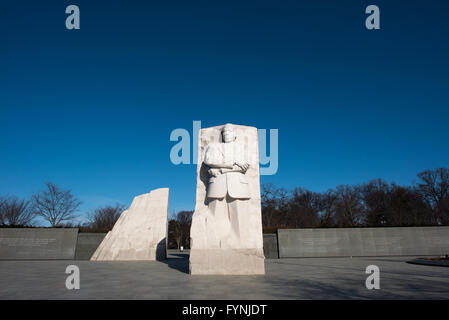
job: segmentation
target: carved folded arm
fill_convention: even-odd
[[[234,164],[232,163],[227,163],[224,161],[222,156],[220,152],[215,147],[211,146],[209,146],[206,150],[204,159],[204,163],[211,168],[225,168],[232,169]]]

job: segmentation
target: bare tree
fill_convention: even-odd
[[[35,217],[29,206],[30,202],[26,200],[15,197],[9,197],[11,198],[4,199],[0,205],[0,209],[1,223],[5,225],[16,226],[22,226],[31,225]]]
[[[289,205],[290,197],[288,191],[282,188],[276,188],[272,183],[262,185],[261,199],[262,213],[262,218],[263,228],[288,227],[288,219]]]
[[[3,209],[2,211],[2,209],[4,204],[6,200],[2,197],[0,195],[0,225],[4,225]]]
[[[364,220],[364,208],[361,200],[360,189],[358,186],[340,185],[336,189],[338,196],[337,211],[337,219],[339,226],[346,227],[351,226],[349,227],[357,226],[362,224]]]
[[[168,222],[168,248],[172,249],[177,248],[178,248],[178,243],[176,237],[176,227],[177,221],[174,219],[170,219]]]
[[[418,190],[423,198],[434,211],[435,217],[439,224],[445,225],[449,224],[449,168],[436,168],[438,169],[424,171],[418,174],[421,183],[418,183]]]
[[[389,222],[387,218],[390,216],[390,189],[389,185],[385,181],[381,179],[376,179],[378,180],[373,180],[360,186],[360,195],[366,210],[365,220],[364,223],[370,226],[383,226],[388,224]]]
[[[335,225],[335,216],[337,205],[338,195],[334,190],[330,189],[324,193],[320,195],[319,207],[320,209],[320,226],[326,227],[330,227]]]
[[[109,205],[95,209],[93,212],[88,214],[89,226],[90,229],[105,232],[112,230],[116,222],[119,218],[122,213],[125,209],[125,206],[117,203],[114,207]]]
[[[32,196],[32,208],[35,215],[40,216],[50,223],[53,227],[72,220],[76,217],[75,213],[81,204],[72,194],[70,190],[63,190],[49,181],[46,184],[47,189],[37,193]]]
[[[297,228],[312,228],[317,226],[319,221],[318,214],[320,210],[320,195],[316,193],[303,188],[295,188],[292,193],[291,198],[289,202],[289,226]]]
[[[425,203],[417,190],[410,187],[399,186],[393,183],[390,188],[387,218],[389,225],[396,226],[415,226],[434,225],[435,223],[431,208]]]
[[[181,211],[176,214],[176,219],[171,220],[172,234],[173,237],[178,249],[182,246],[187,249],[190,245],[190,230],[193,211]]]

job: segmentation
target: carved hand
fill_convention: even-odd
[[[250,166],[247,162],[236,162],[235,165],[239,166],[243,171],[244,172],[246,172]]]
[[[212,168],[208,170],[208,173],[212,176],[216,177],[217,176],[221,173],[219,169],[216,169]]]

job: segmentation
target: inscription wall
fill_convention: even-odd
[[[0,260],[71,260],[75,258],[75,250],[77,242],[78,232],[78,228],[0,228]]]

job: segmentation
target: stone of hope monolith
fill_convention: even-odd
[[[196,205],[194,214],[192,218],[190,262],[189,268],[192,275],[211,274],[236,275],[256,275],[265,273],[264,264],[260,190],[259,163],[257,128],[245,126],[227,124],[220,126],[202,129],[199,134],[198,143],[198,155]]]
[[[169,189],[167,188],[154,189],[149,193],[135,197],[130,207],[125,211],[121,215],[110,232],[106,236],[91,258],[91,260],[100,261],[119,261],[142,260],[162,260],[166,259],[167,253],[167,228]]]

